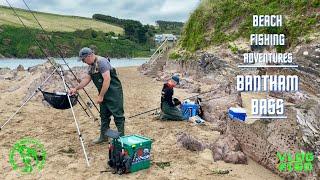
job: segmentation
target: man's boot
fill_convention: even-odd
[[[101,133],[99,138],[98,138],[94,140],[93,141],[94,144],[100,144],[104,142],[107,142],[108,140],[108,138],[103,134],[105,133]]]

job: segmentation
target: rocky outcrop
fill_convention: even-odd
[[[29,97],[44,81],[47,78],[51,75],[54,70],[54,68],[49,61],[46,63],[28,68],[28,73],[29,71],[32,75],[36,75],[40,74],[39,78],[34,78],[30,85],[26,94],[25,99]],[[42,89],[46,91],[53,92],[65,92],[65,89],[62,81],[60,76],[56,73],[54,73],[54,75],[49,78],[47,82],[43,85]],[[72,73],[68,70],[64,70],[64,74],[66,82],[67,82],[68,86],[73,87],[75,86],[77,82],[75,78]],[[86,73],[86,68],[84,67],[76,67],[72,68],[73,73],[75,73],[75,76],[81,79],[82,75]],[[38,98],[42,97],[40,96],[41,97],[36,97]]]
[[[10,72],[10,68],[0,68],[0,75],[2,75],[6,74]]]
[[[299,66],[298,70],[291,69],[292,73],[299,75],[300,85],[300,89],[303,89],[309,93],[315,94],[320,94],[320,44],[318,43],[310,43],[312,44],[302,45],[296,48],[294,55],[295,59],[295,61]],[[308,55],[304,55],[303,56],[304,52],[308,52]]]
[[[246,155],[242,152],[241,153],[241,148],[239,142],[231,135],[224,136],[220,138],[215,142],[211,145],[206,145],[208,144],[204,143],[185,133],[182,133],[178,138],[177,142],[184,148],[188,150],[196,152],[197,151],[202,151],[207,148],[211,150],[213,157],[213,161],[218,161],[222,160],[227,163],[240,164],[247,164],[247,159]]]
[[[312,99],[310,99],[303,103],[304,104],[300,104],[296,107],[298,107],[301,109],[297,109],[297,121],[299,125],[299,128],[302,130],[303,134],[303,139],[305,143],[309,144],[314,147],[317,151],[319,156],[320,154],[320,121],[319,123],[320,115],[320,103]]]
[[[10,76],[5,78],[5,80],[17,80],[18,78],[18,73],[15,69],[14,71],[10,71],[9,75],[10,73]]]
[[[247,159],[246,155],[242,152],[241,151],[237,151],[237,152],[232,151],[230,152],[229,152],[225,155],[223,159],[225,160],[223,161],[227,163],[240,164],[247,164]]]
[[[294,51],[295,62],[300,66],[296,69],[289,69],[285,68],[280,70],[275,68],[261,69],[238,69],[235,63],[239,63],[239,57],[229,56],[214,55],[206,53],[199,54],[193,60],[175,61],[167,61],[164,72],[160,73],[162,77],[169,77],[169,75],[177,73],[181,78],[181,83],[180,88],[185,88],[192,92],[198,91],[194,86],[200,87],[200,91],[204,85],[210,85],[214,88],[219,87],[217,92],[203,96],[203,99],[217,97],[219,98],[208,101],[202,103],[204,114],[204,120],[215,125],[223,136],[212,149],[215,160],[222,160],[226,162],[245,162],[243,154],[267,168],[283,177],[290,179],[311,179],[320,175],[319,168],[319,159],[314,160],[315,165],[314,172],[308,174],[304,173],[290,172],[279,172],[278,167],[279,161],[276,155],[278,153],[307,151],[314,152],[319,158],[320,141],[319,143],[320,119],[319,99],[320,91],[320,61],[319,57],[320,53],[320,45],[312,44],[298,46]],[[235,91],[235,76],[238,74],[248,74],[261,75],[266,74],[298,75],[300,79],[299,87],[299,92],[293,93],[278,93],[272,92],[268,94],[273,97],[284,99],[286,103],[286,120],[259,120],[252,124],[248,124],[238,121],[230,120],[226,112],[229,107],[238,106],[242,106],[243,102],[243,98],[239,93]],[[225,146],[229,146],[227,141],[234,142],[231,137],[237,141],[241,151],[229,151],[233,153],[226,153]],[[228,61],[220,58],[219,57],[228,58]],[[238,147],[236,144],[230,147]]]
[[[306,99],[307,101],[308,95],[304,92],[296,92],[292,93],[282,92],[270,92],[269,95],[275,98],[279,98],[283,99],[287,102],[295,104],[299,104],[305,101]]]
[[[247,158],[243,152],[241,152],[241,147],[237,139],[236,139],[231,135],[227,135],[218,139],[211,148],[212,150],[214,161],[217,161],[222,160],[227,163],[240,164],[247,164]]]
[[[178,138],[177,142],[181,144],[181,146],[188,150],[193,151],[201,151],[205,149],[206,145],[202,143],[190,135],[189,135],[185,133],[184,133],[182,134],[178,137]]]
[[[24,71],[25,70],[23,65],[17,65],[19,66],[15,69],[18,71]]]
[[[311,151],[315,153],[315,156],[318,160],[316,164],[316,169],[318,169],[318,174],[320,174],[320,102],[318,98],[318,101],[314,100],[315,99],[310,99],[299,105],[297,107],[297,119],[298,126],[301,132],[302,132],[302,136],[303,142],[307,145],[306,149],[307,151]]]
[[[222,60],[218,57],[212,54],[206,53],[203,53],[198,61],[199,65],[204,73],[207,73],[215,71],[218,69],[226,68],[228,66],[226,62]]]

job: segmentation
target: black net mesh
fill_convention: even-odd
[[[71,108],[68,100],[67,93],[53,93],[41,91],[44,97],[44,100],[48,102],[53,108],[58,109],[67,109]],[[72,106],[76,105],[78,96],[76,95],[71,95],[70,98]]]

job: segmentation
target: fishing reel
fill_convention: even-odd
[[[195,101],[195,103],[199,105],[198,113],[197,113],[199,117],[203,119],[204,117],[203,118],[204,114],[204,111],[203,111],[201,103],[202,103],[202,99],[199,97],[197,97]]]
[[[179,99],[175,98],[173,98],[173,104],[176,106],[181,105],[181,101]]]
[[[87,107],[91,109],[92,109],[93,105],[92,102],[88,101],[87,103]]]

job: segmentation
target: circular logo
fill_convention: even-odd
[[[37,140],[29,138],[24,138],[16,142],[10,151],[9,157],[9,161],[13,169],[16,170],[20,171],[24,173],[30,173],[35,169],[42,170],[44,166],[46,158],[46,152],[43,145]]]

